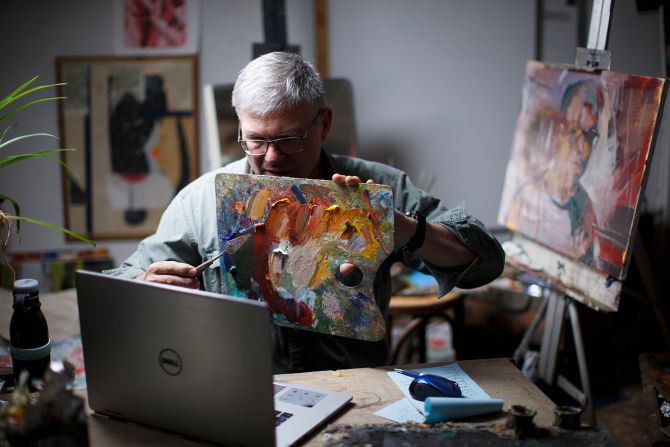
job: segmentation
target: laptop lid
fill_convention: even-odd
[[[189,289],[117,278],[85,271],[77,271],[77,296],[87,382],[89,407],[100,414],[153,426],[189,436],[221,443],[247,445],[291,445],[299,441],[352,399],[351,394],[301,384],[272,382],[270,331],[271,316],[264,303]]]
[[[263,303],[177,287],[117,278],[78,270],[76,281],[82,341],[86,371],[89,407],[98,413],[153,426],[189,436],[219,443],[272,446],[275,440],[270,332],[270,313]]]

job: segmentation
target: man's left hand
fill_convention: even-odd
[[[336,183],[343,183],[347,185],[355,185],[364,182],[357,176],[352,176],[334,173],[332,177],[332,181]],[[365,183],[369,184],[373,184],[375,182],[369,178]]]

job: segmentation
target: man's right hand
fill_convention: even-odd
[[[196,268],[188,264],[174,261],[160,261],[151,264],[145,272],[137,276],[135,279],[145,281],[167,284],[196,289],[200,287],[200,283],[196,277]]]

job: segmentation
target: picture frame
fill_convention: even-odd
[[[201,0],[181,0],[177,2],[169,0],[118,0],[114,2],[113,25],[114,55],[157,55],[180,54],[197,54],[200,41]]]
[[[77,149],[61,153],[62,160],[73,169],[63,170],[62,183],[66,227],[97,240],[142,238],[153,233],[165,208],[178,191],[197,177],[199,157],[198,122],[197,55],[174,56],[118,57],[58,57],[55,63],[59,87],[59,95],[68,98],[59,103],[59,122],[62,147]]]

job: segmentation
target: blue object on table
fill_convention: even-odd
[[[395,369],[396,372],[414,378],[409,387],[410,394],[415,400],[424,401],[429,397],[463,397],[458,383],[445,377],[432,374],[424,374],[409,370]]]
[[[456,419],[501,411],[503,406],[504,400],[498,399],[460,398],[462,399],[438,397],[430,397],[425,400],[426,423],[437,423]]]

